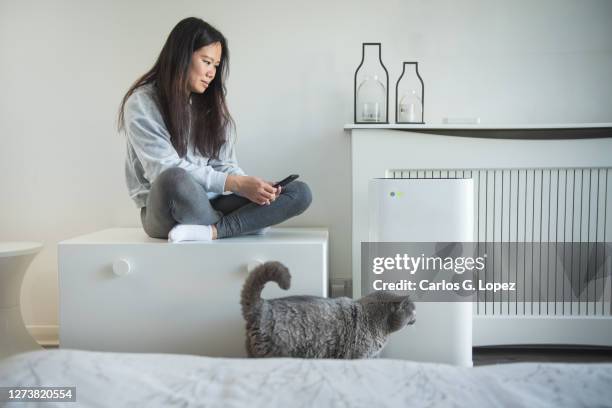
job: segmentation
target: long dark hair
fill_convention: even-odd
[[[224,83],[229,72],[229,52],[226,40],[222,33],[201,19],[190,17],[182,20],[175,26],[169,35],[154,66],[133,84],[123,98],[119,109],[118,126],[119,131],[125,128],[124,113],[125,103],[135,90],[141,86],[151,83],[155,84],[156,99],[166,126],[171,136],[171,142],[181,158],[186,154],[191,132],[194,145],[203,156],[218,158],[220,149],[226,141],[230,130],[234,130],[234,122],[228,110],[225,99],[226,91]],[[188,95],[188,75],[193,52],[200,48],[217,42],[221,44],[222,54],[216,76],[203,94],[192,93],[190,105]],[[192,117],[190,122],[190,109]]]

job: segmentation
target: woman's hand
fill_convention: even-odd
[[[281,192],[282,187],[281,186],[277,186],[279,187],[276,187],[275,199],[279,197],[278,196],[282,193]],[[277,183],[267,182],[270,184],[274,186]]]
[[[262,205],[268,205],[275,200],[280,192],[280,188],[276,188],[270,183],[258,177],[250,176],[245,176],[229,175],[226,180],[225,189],[227,191],[231,191],[247,198],[253,202]]]

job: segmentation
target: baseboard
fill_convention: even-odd
[[[28,325],[27,328],[30,333],[39,345],[44,346],[59,346],[59,325]]]
[[[612,316],[579,316],[575,315],[565,316],[525,316],[517,315],[483,316],[474,316],[473,323],[473,346],[551,345],[563,345],[612,347],[612,333],[610,329],[612,322]]]
[[[478,346],[530,344],[576,344],[612,347],[612,335],[609,330],[609,325],[612,320],[609,316],[589,316],[585,317],[559,316],[545,318],[541,317],[515,316],[474,316],[473,325],[473,346]],[[27,329],[40,346],[59,346],[59,325],[28,325]]]

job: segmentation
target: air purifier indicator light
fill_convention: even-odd
[[[402,198],[401,197],[403,196],[403,192],[395,192],[393,191],[388,194],[392,197]]]

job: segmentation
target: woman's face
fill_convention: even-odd
[[[216,42],[200,48],[193,52],[190,65],[188,84],[190,92],[203,94],[208,87],[210,83],[214,78],[221,59],[222,49],[220,42]]]

